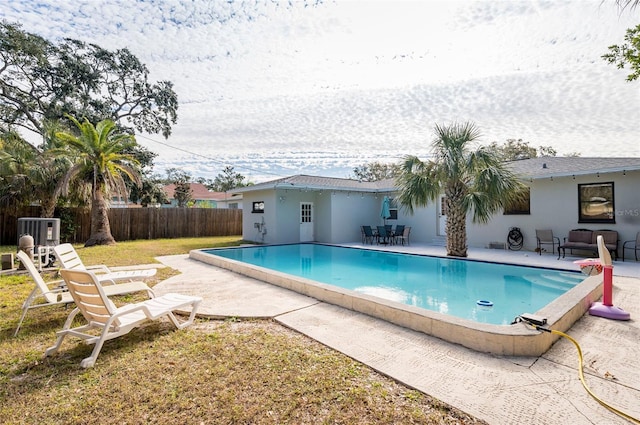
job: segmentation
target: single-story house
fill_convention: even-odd
[[[207,208],[240,209],[242,209],[242,195],[238,193],[224,192],[218,192],[210,191],[205,185],[198,183],[189,183],[193,201],[194,207]],[[164,207],[177,207],[178,203],[175,197],[176,184],[171,184],[163,186],[163,191],[166,193],[170,203],[162,206]]]
[[[519,228],[524,236],[523,249],[533,251],[536,247],[535,229],[550,229],[562,241],[572,229],[580,228],[594,230],[608,229],[618,231],[620,251],[624,240],[633,240],[640,229],[640,158],[542,157],[511,162],[507,165],[516,173],[529,188],[529,201],[496,215],[488,224],[473,224],[469,216],[467,230],[469,247],[486,247],[495,242],[506,243],[509,230],[513,227]],[[394,180],[362,182],[356,180],[302,175],[295,175],[234,190],[244,196],[243,239],[259,243],[291,243],[312,241],[326,243],[343,243],[360,241],[362,225],[380,225],[385,223],[380,214],[384,196],[391,198],[391,218],[386,220],[386,224],[403,224],[411,227],[411,242],[442,243],[445,237],[446,212],[441,201],[416,210],[412,216],[392,201],[397,193]]]

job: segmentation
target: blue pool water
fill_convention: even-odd
[[[582,281],[584,276],[576,272],[444,258],[315,244],[282,245],[203,250],[210,254],[255,265],[370,295],[483,323],[508,325],[521,313],[534,313]],[[492,302],[492,307],[478,305],[479,300]]]

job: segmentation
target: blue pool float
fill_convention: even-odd
[[[493,302],[486,300],[479,300],[478,299],[477,304],[481,306],[489,307],[493,306]]]

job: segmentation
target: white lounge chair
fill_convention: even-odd
[[[25,301],[22,306],[22,314],[14,334],[16,336],[27,313],[30,309],[47,306],[73,303],[74,301],[70,293],[63,288],[55,286],[65,282],[62,280],[46,283],[38,271],[35,265],[28,254],[23,251],[18,251],[17,256],[20,261],[28,272],[34,282],[35,286]],[[107,286],[104,289],[107,296],[119,295],[142,291],[146,291],[151,299],[154,295],[152,289],[142,282],[138,281],[130,282]],[[35,304],[31,304],[41,296],[42,302]]]
[[[70,314],[66,321],[62,330],[57,332],[57,340],[55,345],[46,350],[45,357],[56,353],[64,339],[68,334],[85,340],[86,344],[95,344],[91,355],[81,361],[81,366],[86,368],[94,365],[97,358],[105,341],[124,335],[145,322],[167,316],[178,329],[185,328],[193,323],[197,309],[203,298],[172,293],[140,302],[117,307],[113,303],[106,295],[105,289],[98,280],[95,274],[89,271],[69,270],[62,269],[60,272],[77,306]],[[187,320],[180,322],[174,314],[176,310],[186,311],[189,307],[191,311]],[[72,328],[75,316],[81,312],[88,324]],[[86,331],[95,331],[90,334]],[[101,331],[96,334],[95,330]]]
[[[157,271],[155,268],[138,270],[112,271],[105,265],[99,265],[85,266],[73,246],[68,243],[58,245],[53,248],[54,253],[62,268],[65,269],[91,271],[95,273],[101,282],[109,282],[114,283],[118,281],[144,279],[154,276]]]

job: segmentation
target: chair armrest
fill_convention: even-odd
[[[560,244],[560,240],[559,237],[555,237],[554,235],[553,239],[558,241],[556,242],[559,244]]]
[[[136,311],[144,310],[148,311],[148,307],[147,309],[143,304],[143,302],[138,302],[140,303],[127,304],[117,308],[116,309],[112,317],[118,317],[124,315],[129,314]]]
[[[45,293],[40,294],[40,295],[51,294],[59,294],[68,292],[69,291],[65,288],[55,288],[50,290]]]
[[[49,293],[67,292],[65,280],[56,280],[54,281],[49,281],[45,283],[49,289]],[[57,285],[53,288],[49,288],[49,287],[53,285]]]
[[[631,243],[635,243],[637,241],[633,240],[628,240],[630,241],[625,241],[623,244],[623,248],[625,248],[627,244]]]
[[[89,271],[100,271],[103,273],[109,273],[111,272],[109,268],[105,265],[103,264],[99,264],[101,265],[97,265],[85,266],[85,269]]]
[[[45,282],[48,286],[51,285],[63,283],[65,282],[62,278],[61,280],[49,281]]]
[[[104,279],[100,279],[100,276],[103,274],[96,274],[96,276],[101,284],[104,285],[114,285],[117,283],[116,280],[109,278]]]

